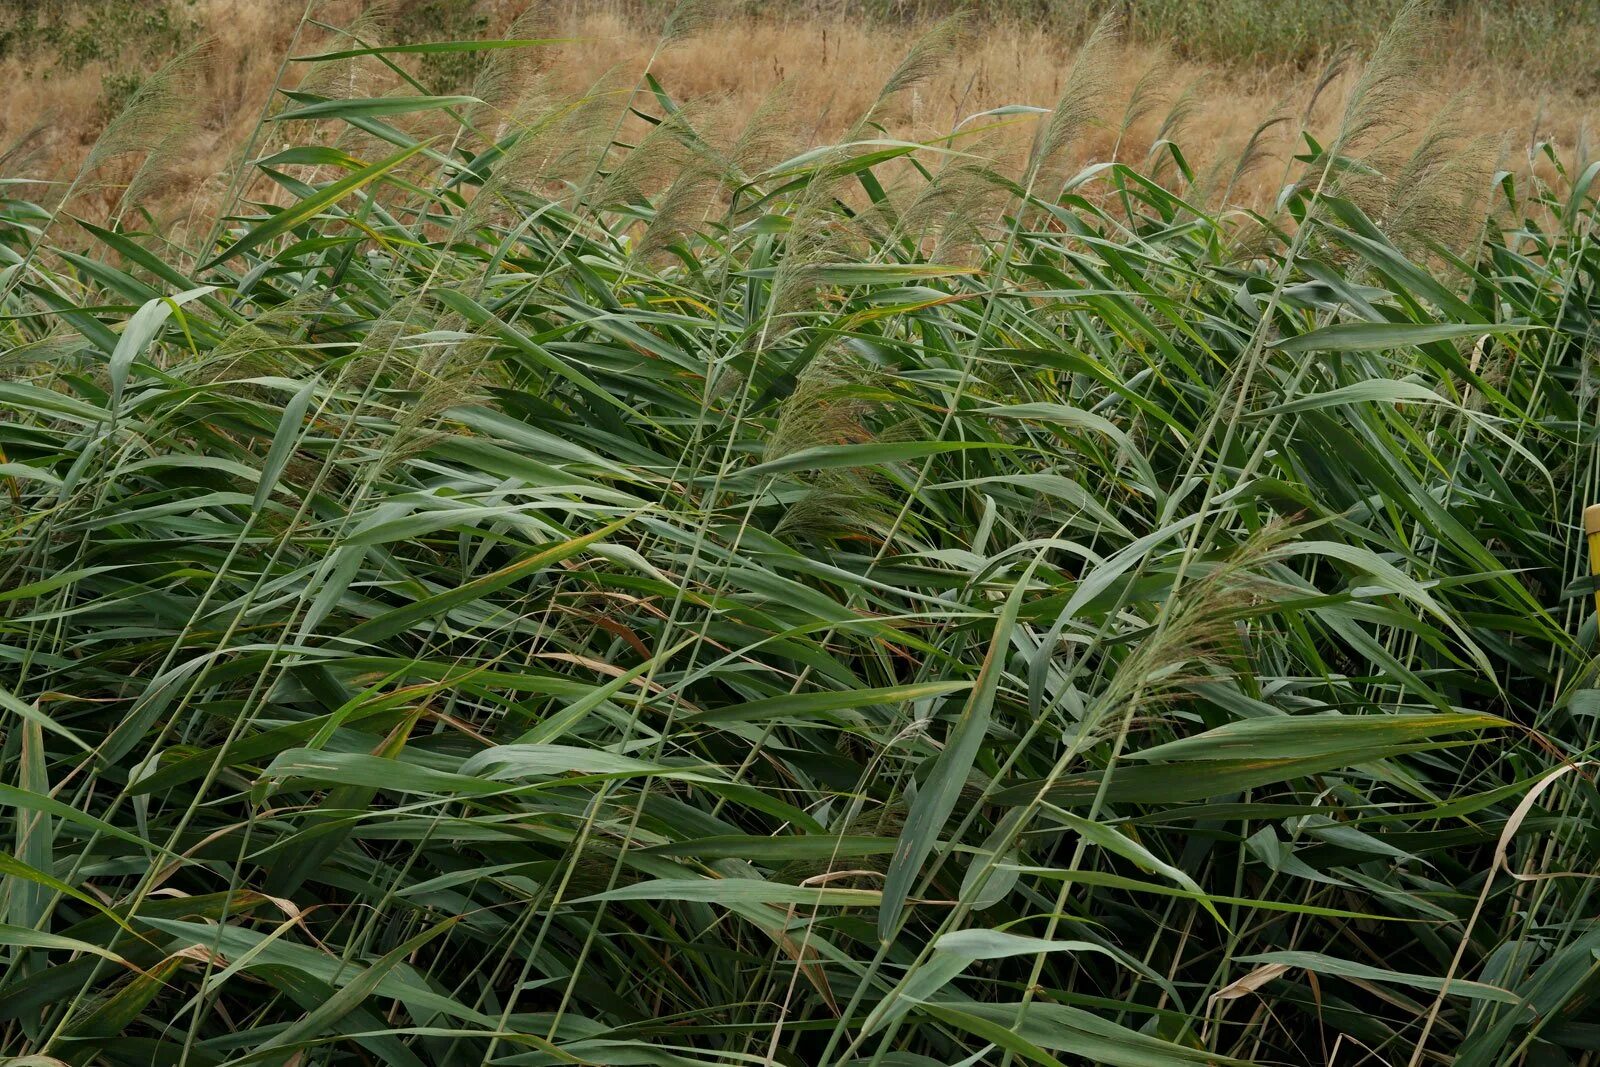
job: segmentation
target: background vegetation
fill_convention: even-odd
[[[543,51],[541,62],[560,95],[577,96],[613,67],[634,79],[647,65],[682,98],[720,101],[739,123],[750,120],[767,92],[781,83],[792,105],[785,124],[807,144],[836,141],[871,104],[911,38],[963,5],[956,0],[888,0],[849,4],[820,0],[706,0],[707,19],[695,36],[657,54],[655,34],[672,7],[663,0],[601,0],[580,4],[541,4],[524,0],[292,0],[0,0],[0,145],[9,175],[69,181],[106,125],[156,67],[199,41],[208,42],[191,85],[194,106],[182,151],[166,165],[160,189],[145,201],[164,227],[183,227],[224,207],[243,145],[272,96],[282,59],[324,26],[382,23],[385,40],[408,43],[498,36],[529,9],[540,10],[541,31],[566,43]],[[975,112],[1018,102],[1047,106],[1059,97],[1076,48],[1108,9],[1123,17],[1123,33],[1104,77],[1119,109],[1153,70],[1164,103],[1123,131],[1087,130],[1085,148],[1104,158],[1116,143],[1142,156],[1160,134],[1159,121],[1181,96],[1183,141],[1196,169],[1230,165],[1268,115],[1292,112],[1297,122],[1268,129],[1259,142],[1274,153],[1293,154],[1297,124],[1325,138],[1335,133],[1336,108],[1302,114],[1319,77],[1340,52],[1370,50],[1399,10],[1400,0],[1313,0],[1267,3],[1075,0],[996,0],[970,6],[974,29],[961,53],[899,99],[890,125],[919,137],[934,137]],[[1442,3],[1429,41],[1430,77],[1447,94],[1471,88],[1474,100],[1454,117],[1473,134],[1506,138],[1517,154],[1546,140],[1575,151],[1595,118],[1596,71],[1590,57],[1600,50],[1600,6],[1556,0],[1519,0],[1503,4]],[[431,93],[468,93],[489,53],[445,52],[411,54],[408,68]],[[111,209],[131,170],[99,167],[106,190],[80,190],[79,213],[95,217]],[[1241,204],[1268,209],[1278,190],[1259,172],[1244,176],[1234,194]],[[1349,91],[1356,64],[1348,64],[1322,97],[1332,103]],[[291,63],[291,83],[307,72]]]
[[[1115,99],[1116,22],[1095,26],[1047,107],[1015,102],[922,138],[897,130],[915,96],[970,47],[956,23],[921,38],[836,140],[797,147],[781,92],[744,115],[678,96],[653,74],[708,26],[684,8],[667,18],[643,75],[614,70],[577,96],[558,91],[544,26],[522,19],[493,41],[417,43],[378,20],[303,25],[210,216],[159,225],[160,178],[182,154],[200,68],[188,53],[148,77],[59,184],[11,171],[0,207],[0,511],[0,871],[0,1052],[26,1064],[769,1064],[802,1065],[1593,1064],[1600,1056],[1595,617],[1580,511],[1597,497],[1595,163],[1570,143],[1505,154],[1429,91],[1440,23],[1408,6],[1364,59],[1214,166],[1196,168],[1179,138],[1184,97]],[[423,78],[474,55],[471,91],[440,96]],[[1239,204],[1252,180],[1277,191],[1256,209]]]
[[[786,21],[827,18],[846,24],[862,21],[914,26],[964,11],[988,21],[1044,23],[1057,33],[1083,33],[1109,12],[1124,18],[1126,34],[1148,43],[1169,44],[1183,56],[1235,66],[1315,65],[1332,46],[1371,47],[1403,8],[1403,0],[1306,0],[1296,3],[1251,3],[1239,0],[999,0],[974,5],[958,0],[779,0],[775,3],[713,0],[718,16],[778,17]],[[204,26],[207,9],[200,0],[5,0],[0,6],[9,25],[0,30],[0,55],[37,56],[75,69],[92,60],[113,59],[180,46],[186,37]],[[1600,34],[1600,10],[1589,4],[1542,0],[1487,5],[1451,0],[1440,4],[1439,44],[1461,58],[1471,58],[1547,82],[1550,87],[1595,91],[1599,75],[1583,57],[1584,45]],[[501,0],[393,0],[366,8],[386,11],[396,35],[421,39],[459,39],[463,29],[492,30],[529,5]],[[669,17],[673,5],[663,0],[603,0],[584,6],[646,21]],[[469,65],[440,55],[422,59],[422,67],[445,71]],[[290,3],[285,12],[297,14],[301,5]]]

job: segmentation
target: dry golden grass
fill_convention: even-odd
[[[652,70],[677,100],[707,99],[733,124],[746,120],[781,85],[781,114],[794,144],[815,144],[837,136],[867,110],[910,42],[906,27],[805,13],[713,19],[657,56]],[[1259,146],[1267,156],[1286,156],[1320,71],[1293,67],[1238,69],[1174,58],[1145,42],[1121,42],[1107,118],[1074,148],[1078,159],[1142,159],[1176,100],[1187,93],[1190,107],[1177,137],[1198,174],[1227,170],[1263,119],[1278,112],[1297,117],[1270,132]],[[314,26],[295,31],[303,9],[296,0],[196,0],[187,10],[213,42],[210,58],[198,75],[194,133],[182,152],[163,167],[164,186],[146,203],[161,220],[178,224],[214,205],[262,112],[284,57],[335,38]],[[1007,20],[980,24],[950,61],[880,118],[900,136],[932,137],[984,109],[1015,103],[1053,105],[1080,40],[1068,32]],[[69,73],[35,56],[0,60],[0,76],[11,89],[0,98],[0,148],[5,176],[63,179],[73,174],[106,121],[103,84],[113,69],[101,61]],[[1520,70],[1489,65],[1463,71],[1467,57],[1450,54],[1447,34],[1439,41],[1443,72],[1432,76],[1440,95],[1470,86],[1474,94],[1459,116],[1463,136],[1491,135],[1505,146],[1506,159],[1525,167],[1528,144],[1541,139],[1570,147],[1593,116],[1594,101],[1529,78]],[[552,91],[577,93],[612,69],[631,85],[656,48],[658,28],[629,8],[589,4],[581,11],[552,9],[547,32],[572,40],[538,60]],[[132,160],[105,167],[75,209],[90,214],[112,210],[136,162]],[[1234,189],[1234,200],[1249,202],[1274,193],[1282,167],[1258,167]],[[1138,80],[1159,68],[1142,117],[1124,132],[1118,120]],[[1323,91],[1309,128],[1332,124],[1350,76],[1345,74]],[[362,13],[358,0],[318,3],[315,18],[329,25],[347,25]],[[479,0],[492,32],[505,27],[525,2]],[[283,85],[294,88],[309,70],[292,62],[283,70]],[[1026,140],[1028,120],[1014,120],[1013,144]],[[381,73],[363,92],[384,92]]]

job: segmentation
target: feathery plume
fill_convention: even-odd
[[[1354,54],[1349,45],[1342,45],[1333,52],[1324,66],[1312,88],[1302,113],[1301,122],[1302,128],[1309,128],[1321,97],[1346,71]]]
[[[1174,100],[1152,140],[1145,162],[1145,167],[1153,178],[1160,176],[1170,158],[1170,153],[1164,150],[1167,146],[1180,140],[1182,131],[1197,113],[1200,106],[1200,89],[1204,80],[1197,78],[1188,83]]]
[[[658,47],[664,49],[690,38],[699,32],[713,17],[711,6],[706,0],[679,0],[663,24]]]
[[[1085,128],[1099,116],[1115,73],[1114,47],[1121,31],[1121,19],[1113,12],[1107,12],[1097,23],[1081,47],[1055,107],[1038,134],[1026,168],[1030,179],[1045,173],[1069,144],[1076,140]]]
[[[211,41],[200,41],[181,52],[142,82],[128,103],[111,121],[91,149],[83,166],[83,175],[91,174],[112,159],[135,153],[152,154],[169,141],[191,129],[197,97],[195,75],[211,49]]]
[[[617,161],[589,195],[590,205],[597,209],[638,202],[647,198],[653,190],[663,187],[686,167],[698,162],[710,169],[715,169],[708,159],[709,151],[695,130],[690,111],[698,112],[700,108],[691,106],[668,115],[656,122],[638,143],[617,157]]]
[[[1424,81],[1424,73],[1430,66],[1430,43],[1436,39],[1437,28],[1432,0],[1408,0],[1391,24],[1353,88],[1346,105],[1334,149],[1342,154],[1351,154],[1360,150],[1382,131],[1405,123],[1414,112],[1413,104]]]
[[[388,69],[373,56],[359,56],[320,62],[312,66],[296,87],[299,92],[335,99],[353,98],[376,95],[392,77]],[[393,2],[369,3],[343,32],[352,47],[376,47],[390,42],[389,26],[392,20]],[[285,101],[274,101],[274,107],[284,107]]]
[[[1242,637],[1240,616],[1257,599],[1273,595],[1281,586],[1261,573],[1275,549],[1293,539],[1297,528],[1291,521],[1274,520],[1253,533],[1221,561],[1197,568],[1198,577],[1183,586],[1166,604],[1164,621],[1118,665],[1098,703],[1107,713],[1135,700],[1137,709],[1170,700],[1198,681],[1209,680],[1229,649],[1237,647]]]
[[[469,227],[489,218],[496,208],[527,196],[543,202],[559,202],[574,194],[598,167],[627,96],[626,73],[620,66],[608,69],[579,98],[558,102],[544,92],[541,80],[519,105],[512,121],[522,132],[494,164],[492,171],[465,214],[461,225]]]
[[[1214,205],[1220,210],[1230,205],[1234,192],[1245,178],[1269,159],[1272,154],[1266,145],[1267,135],[1276,128],[1290,122],[1290,116],[1280,110],[1275,112],[1256,126],[1237,156],[1230,175]]]
[[[491,53],[474,78],[470,94],[485,103],[472,106],[468,114],[476,123],[484,112],[502,116],[501,123],[534,91],[548,62],[549,50],[531,46],[495,50]],[[509,40],[535,40],[552,37],[550,30],[552,15],[548,0],[539,0],[516,17],[503,34]]]
[[[773,459],[816,445],[864,443],[878,437],[867,424],[868,415],[881,403],[873,394],[867,369],[849,358],[842,348],[834,347],[818,355],[800,374],[794,390],[780,407],[777,422],[767,442],[764,458]],[[774,532],[775,537],[830,540],[877,523],[886,525],[889,517],[886,508],[874,506],[883,496],[874,486],[870,470],[839,469],[814,472],[806,493],[790,504]]]
[[[1380,224],[1399,246],[1406,249],[1448,248],[1460,253],[1478,232],[1499,152],[1494,135],[1465,136],[1458,119],[1469,95],[1461,91],[1445,103],[1430,122],[1412,153],[1389,181]]]
[[[798,110],[794,97],[792,79],[783,79],[764,95],[741,132],[729,148],[727,154],[729,178],[738,180],[757,175],[790,154],[795,146],[794,121]]]
[[[1170,73],[1170,64],[1167,54],[1162,51],[1140,77],[1131,92],[1118,128],[1117,139],[1111,157],[1117,159],[1122,143],[1131,129],[1140,121],[1153,112],[1166,100]]]

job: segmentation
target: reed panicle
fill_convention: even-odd
[[[1026,168],[1030,180],[1046,175],[1069,145],[1093,122],[1100,118],[1112,83],[1114,58],[1113,45],[1121,33],[1121,22],[1114,13],[1106,13],[1096,24],[1080,48],[1056,104],[1042,126],[1031,150]]]

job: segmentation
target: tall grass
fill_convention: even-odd
[[[408,65],[459,46],[385,46],[358,28],[314,54],[323,92],[284,91],[208,243],[184,248],[127,210],[114,228],[18,199],[0,203],[2,487],[0,1051],[21,1063],[118,1064],[1225,1064],[1594,1064],[1600,1049],[1595,630],[1580,511],[1600,493],[1595,421],[1595,164],[1541,145],[1554,185],[1435,124],[1398,153],[1428,27],[1408,8],[1370,62],[1332,140],[1303,135],[1273,215],[1233,209],[1172,143],[1157,146],[1164,180],[1080,154],[1112,25],[1085,49],[1058,105],[974,117],[935,143],[895,139],[866,114],[846,141],[788,155],[766,125],[727,131],[647,76],[562,101],[506,66],[475,96],[363,95],[354,67]],[[1040,129],[1020,173],[983,155],[989,127],[1032,122]],[[879,104],[913,87],[959,41],[946,26],[903,63]],[[524,40],[476,46],[515,66],[542,47]]]

